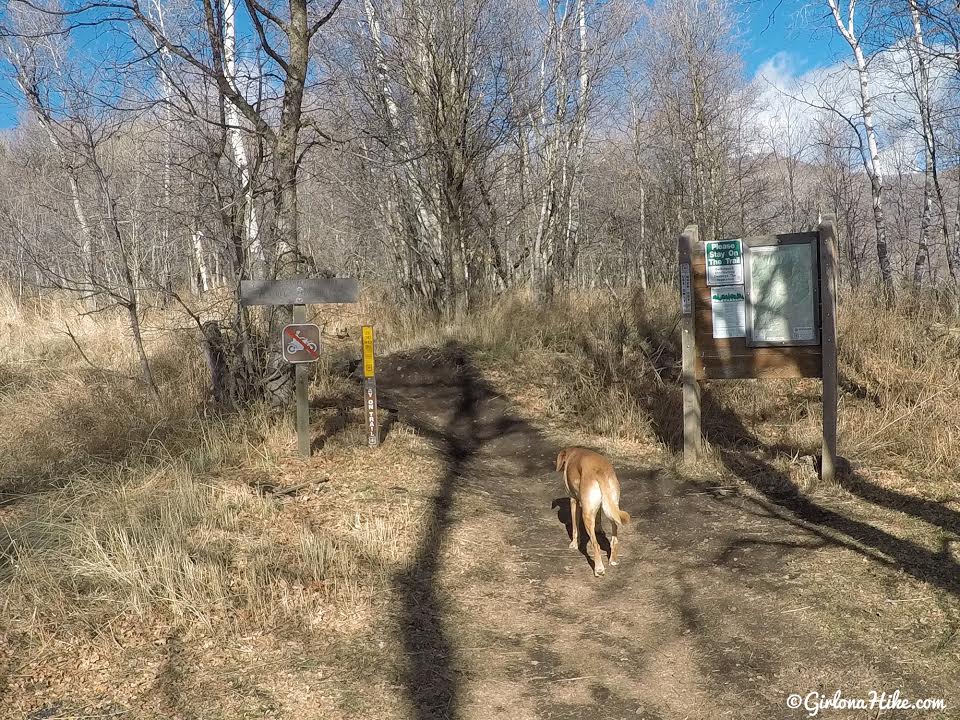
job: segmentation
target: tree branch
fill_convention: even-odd
[[[334,4],[328,13],[327,13],[315,22],[311,27],[309,31],[309,37],[311,37],[317,33],[326,23],[330,21],[341,4],[342,0],[335,0]]]

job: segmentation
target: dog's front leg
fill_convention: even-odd
[[[579,545],[579,532],[578,528],[579,524],[579,510],[577,500],[576,498],[571,496],[570,501],[571,533],[572,538],[568,548],[573,549],[578,549]]]

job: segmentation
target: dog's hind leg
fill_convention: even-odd
[[[571,532],[571,541],[569,545],[569,549],[578,549],[579,545],[579,510],[576,498],[570,497],[570,504]]]
[[[605,571],[602,559],[601,551],[597,540],[595,524],[598,512],[598,508],[594,507],[589,507],[582,503],[583,511],[582,515],[586,531],[589,537],[594,561],[594,574],[598,577],[604,575]]]

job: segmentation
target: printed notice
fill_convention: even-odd
[[[743,257],[742,242],[739,238],[734,240],[709,241],[705,243],[705,249],[707,280],[708,286],[725,286],[740,285],[744,284],[743,271]]]
[[[693,305],[692,295],[691,272],[689,263],[683,263],[680,267],[681,306],[682,314],[687,315],[691,314]]]
[[[711,298],[713,333],[713,338],[732,338],[745,336],[745,294],[743,285],[731,285],[711,288]]]

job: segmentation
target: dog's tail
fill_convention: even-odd
[[[619,498],[616,496],[611,497],[603,493],[602,500],[602,509],[607,518],[619,525],[625,525],[630,522],[631,516],[626,512],[619,509]]]

